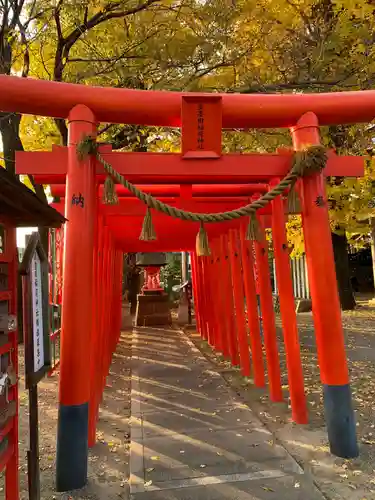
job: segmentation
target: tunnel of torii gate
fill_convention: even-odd
[[[118,172],[142,190],[171,205],[199,213],[221,212],[244,206],[268,191],[290,171],[293,152],[320,143],[319,126],[342,123],[370,122],[375,114],[375,91],[294,95],[195,94],[103,88],[0,76],[0,110],[69,119],[68,147],[54,147],[51,152],[18,152],[15,160],[18,174],[32,174],[37,182],[51,185],[52,193],[61,200],[56,205],[66,217],[63,280],[62,334],[57,459],[57,490],[64,491],[83,486],[87,478],[88,447],[94,444],[98,409],[112,355],[119,337],[121,317],[122,252],[191,251],[193,287],[198,330],[211,345],[241,367],[243,375],[253,377],[256,386],[263,387],[267,375],[270,398],[276,402],[283,399],[267,250],[264,228],[271,227],[274,251],[293,420],[300,424],[308,420],[285,225],[287,213],[284,197],[279,196],[257,213],[262,233],[256,242],[247,241],[245,220],[206,224],[211,250],[211,256],[198,257],[194,249],[199,223],[185,222],[153,211],[156,241],[139,241],[146,206],[121,186],[116,187],[119,198],[118,205],[103,205],[101,200],[105,171],[94,156],[77,158],[77,145],[88,135],[95,136],[99,122],[181,127],[181,153],[152,153],[112,152],[108,145],[100,145],[101,156]],[[325,173],[316,173],[298,180],[319,365],[324,395],[326,421],[331,451],[341,457],[355,457],[358,453],[333,255],[324,176],[363,176],[363,157],[337,156],[329,150]],[[221,154],[222,128],[286,127],[290,130],[294,150],[281,150],[273,154]],[[263,324],[263,340],[259,330],[257,294],[259,292]],[[254,269],[257,273],[258,291],[255,282]],[[266,350],[263,361],[262,342]]]

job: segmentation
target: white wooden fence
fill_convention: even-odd
[[[290,260],[292,277],[294,293],[295,299],[310,299],[310,293],[308,279],[306,259],[305,254],[299,258]],[[276,277],[276,273],[275,260],[273,260],[274,293],[278,294],[277,284]]]

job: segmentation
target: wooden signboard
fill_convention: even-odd
[[[24,254],[21,266],[21,273],[23,276],[23,311],[24,319],[26,386],[28,388],[38,383],[48,372],[51,366],[50,345],[48,311],[48,261],[40,242],[38,233],[32,233]]]
[[[221,157],[222,114],[222,101],[220,96],[211,95],[213,96],[183,96],[181,113],[182,119],[182,155],[184,159],[202,158],[213,159]]]
[[[50,344],[48,310],[48,262],[47,257],[41,245],[38,233],[33,233],[29,240],[21,265],[23,301],[23,312],[25,355],[25,369],[26,387],[29,391],[29,416],[30,438],[30,448],[28,456],[29,500],[40,500],[39,450],[38,423],[38,404],[37,383],[49,372],[51,365]]]

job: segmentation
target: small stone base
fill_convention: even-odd
[[[172,323],[169,298],[166,293],[157,291],[152,293],[149,291],[144,295],[138,295],[137,300],[137,308],[135,322],[136,326],[160,326],[171,325]]]
[[[312,312],[312,303],[311,299],[297,299],[296,302],[296,313]]]

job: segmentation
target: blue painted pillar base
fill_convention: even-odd
[[[56,471],[56,488],[58,492],[66,492],[84,487],[87,481],[88,453],[88,402],[81,405],[65,406],[60,404],[58,418],[57,450]]]
[[[323,385],[324,398],[325,416],[331,453],[342,458],[354,458],[358,456],[359,452],[356,435],[356,428],[351,396],[350,385],[346,384],[341,386]]]

